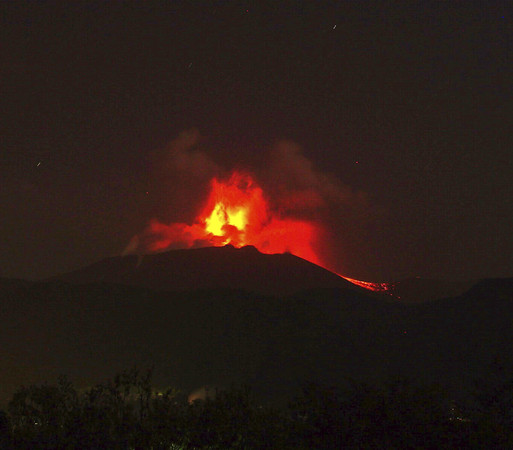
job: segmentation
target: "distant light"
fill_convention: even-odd
[[[37,165],[38,168],[41,164],[41,161],[39,161]]]
[[[337,26],[336,23],[333,27],[333,30],[335,30]]]

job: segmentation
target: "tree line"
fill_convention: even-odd
[[[485,377],[477,381],[468,403],[457,405],[440,386],[417,386],[405,380],[373,385],[348,381],[342,389],[309,383],[283,407],[263,405],[256,400],[250,388],[243,386],[217,391],[215,396],[192,402],[173,388],[160,393],[152,387],[152,370],[142,371],[134,368],[117,375],[112,380],[81,391],[63,376],[54,384],[42,384],[19,388],[10,401],[5,411],[0,411],[0,449],[225,449],[229,448],[252,449],[437,448],[513,448],[513,375],[496,362]]]

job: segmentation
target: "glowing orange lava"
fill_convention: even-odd
[[[382,292],[391,290],[390,289],[390,284],[388,283],[377,283],[358,280],[347,277],[340,275],[338,275],[350,282],[363,288],[377,292]]]

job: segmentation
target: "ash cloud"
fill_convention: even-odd
[[[356,191],[343,183],[334,175],[319,171],[312,162],[303,154],[300,146],[292,141],[279,141],[271,151],[269,157],[269,168],[264,172],[263,176],[265,183],[273,193],[272,198],[280,209],[287,212],[306,213],[328,208],[335,205],[347,207],[357,207],[368,206],[368,198],[366,194],[360,191]]]
[[[201,136],[197,129],[191,129],[182,132],[177,138],[172,141],[162,150],[157,152],[155,160],[155,169],[163,176],[167,177],[171,174],[184,174],[189,177],[198,178],[212,177],[219,172],[220,168],[216,162],[214,162],[206,152],[200,148]]]
[[[149,155],[149,168],[147,184],[148,200],[151,204],[150,209],[150,217],[145,217],[146,223],[151,219],[157,219],[167,223],[176,222],[191,221],[197,212],[197,208],[205,197],[210,179],[223,172],[222,168],[209,156],[209,152],[205,150],[202,137],[197,129],[190,129],[183,132],[165,146],[156,150]]]
[[[321,170],[304,154],[301,147],[293,141],[279,141],[269,152],[267,166],[259,173],[262,185],[270,200],[274,209],[283,215],[315,222],[321,225],[320,245],[317,249],[320,257],[331,270],[356,277],[363,273],[365,278],[365,267],[359,267],[360,262],[366,259],[363,255],[372,253],[370,246],[372,230],[386,211],[374,205],[367,194],[344,183],[335,175]]]
[[[256,175],[258,180],[263,186],[269,200],[280,213],[306,214],[328,208],[336,205],[348,208],[360,208],[369,206],[368,196],[363,192],[355,190],[341,182],[335,175],[323,172],[316,168],[313,162],[304,155],[300,146],[292,141],[279,141],[267,153],[263,152],[262,167],[237,167]],[[214,176],[223,177],[229,172],[225,169],[235,169],[228,164],[224,167],[209,155],[214,151],[207,149],[197,128],[181,132],[178,137],[152,155],[152,178],[161,189],[163,185],[168,185],[174,194],[181,186],[188,190],[198,191],[198,185],[208,183]],[[177,195],[172,195],[174,201]]]

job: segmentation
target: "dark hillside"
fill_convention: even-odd
[[[226,386],[233,382],[251,384],[263,398],[279,400],[296,392],[299,385],[307,380],[335,384],[347,377],[370,381],[402,377],[421,382],[439,382],[456,391],[482,373],[494,357],[499,354],[510,360],[513,353],[513,319],[512,280],[485,280],[463,296],[415,305],[401,305],[366,296],[349,289],[313,289],[287,296],[269,296],[238,290],[215,289],[180,292],[159,291],[105,283],[80,285],[58,282],[24,284],[2,291],[0,341],[2,364],[0,380],[4,402],[18,385],[51,380],[63,372],[82,384],[96,383],[136,363],[141,367],[155,366],[155,381],[164,386],[176,386],[188,391],[204,385]]]
[[[360,288],[323,268],[290,254],[262,254],[256,248],[249,246],[238,249],[228,245],[224,247],[211,247],[183,250],[174,250],[158,254],[146,255],[139,257],[134,255],[108,258],[99,262],[81,269],[52,278],[56,280],[78,283],[105,282],[144,287],[156,290],[184,291],[194,289],[242,289],[263,294],[282,295],[313,288],[349,288],[360,290]]]
[[[458,296],[469,290],[475,283],[475,281],[458,281],[420,278],[416,277],[402,280],[391,283],[388,283],[389,288],[388,292],[402,302],[417,303]]]

